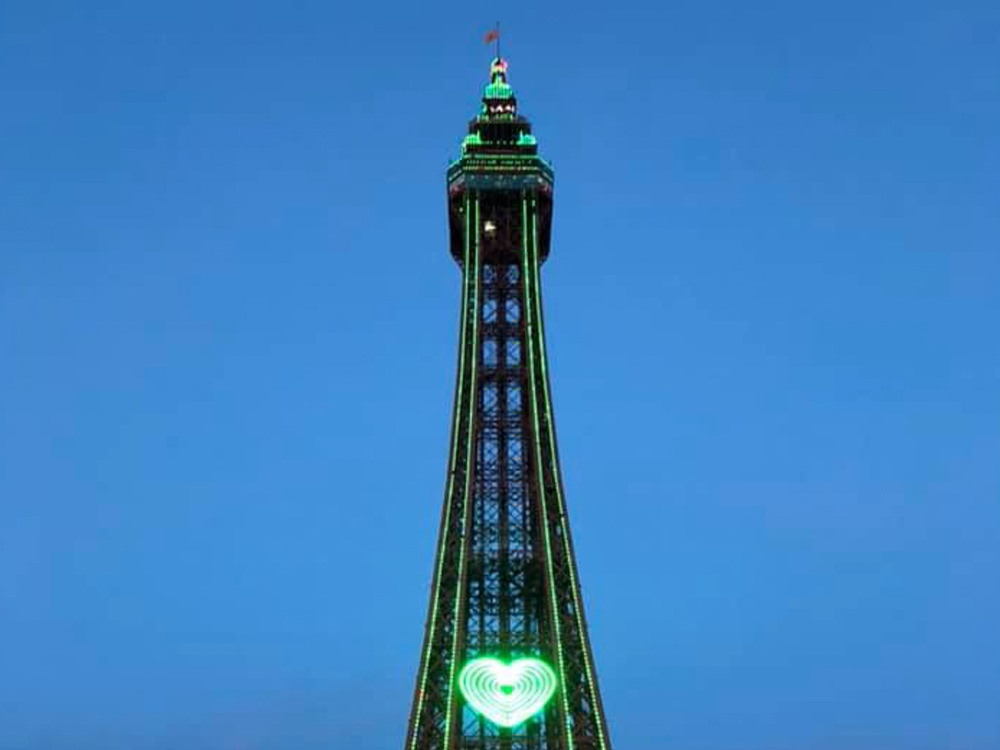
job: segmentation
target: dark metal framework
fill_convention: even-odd
[[[459,356],[446,491],[423,648],[405,750],[611,750],[590,648],[562,488],[545,351],[539,268],[548,254],[551,222],[552,171],[538,156],[528,121],[516,115],[516,102],[506,80],[506,64],[497,59],[480,114],[471,124],[461,158],[449,169],[449,213],[452,253],[463,271]],[[467,660],[486,655],[508,658],[535,656],[551,665],[560,679],[557,692],[542,712],[514,729],[500,729],[468,708],[456,686],[457,672]]]

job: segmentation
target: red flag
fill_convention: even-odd
[[[485,35],[484,43],[488,44],[498,39],[499,39],[499,31],[495,30],[491,30]]]

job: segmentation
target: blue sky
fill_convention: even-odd
[[[377,750],[401,747],[417,663],[442,494],[457,340],[459,274],[447,252],[444,177],[489,71],[482,36],[500,12],[466,4],[270,2],[73,3],[7,2],[0,10],[0,741],[3,750]],[[615,746],[635,750],[995,750],[1000,744],[1000,543],[1000,210],[1000,5],[984,2],[705,3],[515,4],[500,11],[511,81],[557,174],[553,250],[543,275],[558,437],[599,674]]]

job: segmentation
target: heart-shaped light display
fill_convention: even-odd
[[[540,711],[555,692],[558,682],[555,672],[544,662],[535,658],[521,658],[507,664],[495,658],[485,657],[469,661],[461,671],[458,680],[459,687],[469,706],[475,711],[496,725],[506,728],[517,726]]]

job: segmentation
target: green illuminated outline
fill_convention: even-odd
[[[468,324],[468,307],[469,285],[467,279],[463,285],[460,329],[459,366],[458,385],[453,423],[452,449],[448,472],[449,476],[444,516],[442,520],[442,529],[439,535],[438,563],[436,567],[430,624],[423,660],[417,710],[414,715],[411,749],[415,748],[420,718],[423,708],[425,690],[429,666],[429,659],[437,617],[440,594],[440,580],[443,567],[444,553],[447,547],[447,538],[450,526],[449,522],[454,488],[454,468],[457,455],[458,423],[471,411],[462,408],[462,397],[466,387],[464,362],[465,354],[465,343]],[[467,225],[464,259],[468,269],[469,249],[469,199],[467,195],[465,202]]]
[[[464,156],[469,145],[482,145],[483,143],[481,136],[477,133],[471,133],[464,138],[461,144],[461,152]]]
[[[506,83],[500,82],[487,84],[484,89],[484,99],[508,99],[513,97],[513,91],[511,86]]]
[[[536,196],[533,188],[522,189],[522,241],[525,308],[536,463],[540,469],[537,478],[551,607],[550,613],[557,652],[559,671],[557,681],[565,687],[565,662],[552,555],[552,544],[548,519],[540,424],[540,408],[548,419],[547,434],[550,441],[549,466],[555,490],[559,524],[569,569],[575,619],[582,640],[585,670],[601,748],[607,748],[603,730],[603,717],[594,681],[590,645],[584,627],[580,592],[558,466],[542,313]],[[415,750],[429,672],[429,658],[441,602],[441,576],[451,528],[451,507],[455,499],[454,467],[458,453],[458,428],[464,420],[467,428],[466,458],[472,454],[475,417],[475,381],[477,374],[480,277],[479,190],[473,190],[465,196],[466,223],[458,387],[452,426],[453,432],[446,504],[435,575],[428,642],[424,651],[417,708],[414,717],[411,750]],[[534,154],[486,154],[466,152],[469,145],[485,145],[479,133],[473,131],[462,140],[460,158],[449,164],[449,189],[463,179],[463,172],[489,182],[505,175],[490,175],[495,170],[510,176],[523,185],[534,173],[552,183],[551,164]],[[465,589],[463,572],[468,549],[472,472],[466,471],[459,521],[462,536],[458,563],[459,579],[454,602],[454,622],[443,747],[447,748],[450,738],[453,710],[458,704],[455,697],[458,641],[464,625],[460,620]],[[511,85],[495,78],[484,90],[485,98],[494,101],[514,98]],[[568,699],[562,690],[567,750],[574,748]],[[465,374],[466,341],[470,336],[475,357],[471,365],[471,384]],[[485,102],[477,121],[514,118],[512,113],[487,114]],[[516,145],[531,148],[538,143],[531,133],[520,132]],[[471,665],[491,658],[469,661],[461,671],[463,676]],[[519,662],[506,664],[494,659],[499,668],[509,669]],[[470,267],[470,238],[474,238],[475,246]],[[551,693],[532,714],[539,712],[551,697]],[[554,675],[552,668],[539,660],[534,660]],[[457,688],[465,695],[460,674]],[[530,201],[530,236],[528,231],[529,197]],[[536,383],[536,374],[541,373],[541,384]],[[475,200],[474,223],[471,201]],[[471,408],[463,409],[466,398]]]
[[[459,561],[459,584],[455,595],[453,637],[451,652],[452,657],[449,671],[448,696],[443,747],[447,749],[452,724],[451,717],[454,704],[455,670],[458,659],[457,651],[459,634],[463,629],[460,625],[459,619],[464,592],[464,581],[465,554],[470,538],[469,530],[465,527]],[[479,198],[477,193],[475,200],[475,221],[470,226],[467,222],[466,245],[467,249],[471,226],[474,226],[474,254],[472,260],[473,275],[472,345],[473,355],[470,380],[475,390],[479,347],[478,338],[479,300]],[[468,507],[471,499],[471,477],[474,472],[467,467],[472,453],[475,406],[470,403],[467,437],[465,486],[462,509],[462,526],[467,526],[470,516]],[[469,272],[469,264],[462,270],[466,276]]]
[[[603,717],[594,685],[589,640],[582,620],[583,611],[575,567],[575,558],[572,553],[568,522],[561,485],[561,478],[558,469],[549,383],[546,362],[544,326],[540,298],[541,294],[539,264],[533,263],[536,293],[535,303],[541,353],[542,385],[548,424],[547,429],[551,446],[550,465],[555,486],[564,546],[568,562],[567,567],[570,573],[575,616],[583,644],[584,662],[590,694],[590,702],[594,713],[601,746],[606,748],[606,743],[603,730]],[[536,202],[532,198],[532,229],[533,245],[537,246]]]
[[[483,153],[469,156],[469,160],[492,162],[492,161],[501,162],[528,160],[542,160],[536,154],[524,153],[501,154]]]
[[[556,638],[559,679],[563,689],[561,693],[564,712],[565,732],[568,750],[574,747],[570,723],[570,713],[567,692],[565,688],[565,669],[562,647],[561,629],[558,616],[558,605],[555,592],[555,578],[552,566],[551,545],[547,512],[547,505],[543,482],[537,395],[535,383],[535,352],[532,344],[532,311],[530,302],[532,274],[529,273],[529,249],[533,243],[528,241],[527,222],[527,195],[522,193],[522,272],[526,306],[526,326],[528,337],[528,357],[530,376],[532,415],[534,425],[536,464],[540,470],[536,472],[548,578],[551,608],[550,612],[553,630]]]
[[[557,688],[558,679],[554,671],[543,661],[534,657],[516,659],[508,664],[494,657],[482,657],[469,661],[463,668],[459,676],[459,688],[467,703],[475,712],[500,727],[511,728],[521,724],[542,710]]]

